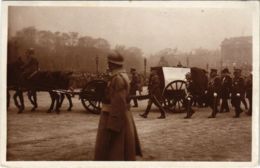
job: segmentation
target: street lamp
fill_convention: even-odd
[[[98,70],[99,64],[99,58],[97,54],[96,56],[96,73],[99,74],[99,68]]]

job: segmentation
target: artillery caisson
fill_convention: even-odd
[[[184,110],[184,101],[187,95],[186,82],[185,75],[190,72],[193,81],[196,86],[192,92],[198,96],[202,95],[207,88],[207,80],[206,71],[202,69],[194,67],[195,68],[175,67],[152,67],[151,70],[156,70],[158,74],[161,81],[161,85],[163,92],[163,96],[164,100],[163,107],[173,112],[179,112]],[[86,84],[86,85],[79,93],[80,98],[83,105],[86,110],[90,112],[95,114],[99,114],[101,110],[103,98],[105,97],[105,89],[108,81],[102,80],[93,80]],[[129,97],[135,97],[139,100],[149,99],[149,94],[142,94],[144,95],[132,96]]]

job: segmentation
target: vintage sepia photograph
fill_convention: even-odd
[[[40,2],[23,2],[2,2],[3,25],[2,38],[1,78],[5,81],[1,86],[1,95],[6,97],[1,106],[1,145],[4,149],[1,155],[2,166],[29,161],[82,161],[92,161],[83,164],[106,163],[105,161],[135,161],[136,165],[156,163],[170,165],[178,162],[192,166],[192,163],[208,163],[232,165],[252,167],[258,164],[259,101],[259,2],[242,1],[186,2],[171,1],[165,2],[138,2],[134,1],[116,2],[93,1],[89,2]],[[134,162],[121,162],[122,167]],[[119,162],[107,162],[107,165]]]

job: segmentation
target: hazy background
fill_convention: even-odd
[[[134,59],[127,59],[131,62],[128,68],[135,65],[138,70],[143,70],[143,58],[148,57],[147,62],[149,66],[154,66],[164,57],[173,59],[167,60],[170,65],[174,64],[188,62],[190,66],[202,66],[204,69],[207,63],[210,66],[214,67],[219,60],[220,54],[220,44],[227,37],[252,36],[252,18],[250,10],[245,8],[243,9],[186,8],[146,8],[108,7],[9,7],[9,17],[8,21],[9,31],[9,42],[16,41],[16,47],[18,51],[15,55],[21,55],[23,50],[30,45],[39,49],[48,45],[53,46],[54,42],[49,44],[41,43],[36,38],[43,38],[39,33],[42,31],[49,32],[43,37],[48,39],[56,39],[64,33],[70,37],[75,44],[71,43],[69,52],[57,52],[46,52],[44,56],[39,56],[43,61],[44,57],[49,59],[58,58],[78,57],[79,65],[75,67],[84,70],[90,70],[95,68],[84,69],[82,62],[90,60],[95,65],[94,57],[98,56],[101,64],[105,65],[105,61],[102,61],[107,51],[116,48]],[[101,47],[93,44],[97,50],[93,51],[87,50],[86,47],[91,47],[84,44],[80,45],[78,40],[82,37],[89,37],[94,40],[103,39],[98,41]],[[23,40],[28,42],[28,30],[32,36],[32,31],[39,35],[33,35],[37,40],[25,46],[21,39],[17,39],[19,30],[23,35]],[[200,59],[192,59],[191,54],[195,55],[201,52],[208,56]],[[60,68],[57,61],[54,66],[45,66],[46,61],[41,65],[48,69]],[[69,43],[64,41],[64,45],[68,49]],[[85,49],[75,49],[79,46],[85,46]],[[71,66],[67,66],[71,69],[75,69]],[[41,55],[42,51],[37,53]],[[71,51],[74,46],[74,51]],[[29,27],[30,29],[24,30]]]

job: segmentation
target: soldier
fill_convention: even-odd
[[[250,74],[247,80],[246,85],[246,96],[249,101],[249,109],[247,113],[247,115],[251,116],[252,114],[252,74]]]
[[[132,161],[136,160],[136,155],[142,156],[140,145],[136,129],[132,114],[129,110],[130,108],[129,101],[129,97],[130,81],[126,72],[123,68],[123,64],[124,58],[118,53],[110,53],[108,56],[108,65],[111,72],[111,78],[109,79],[106,91],[105,99],[102,106],[101,114],[98,129],[95,150],[94,160],[105,161],[114,160],[128,161]]]
[[[150,111],[151,107],[153,103],[158,107],[161,113],[161,115],[157,118],[160,119],[164,119],[165,117],[165,112],[163,108],[161,103],[163,102],[162,91],[163,91],[161,86],[161,82],[157,73],[156,70],[152,70],[150,75],[148,89],[150,97],[148,101],[148,104],[146,110],[144,114],[140,114],[141,117],[146,118]]]
[[[241,76],[241,69],[234,69],[234,77],[232,83],[232,87],[231,102],[232,104],[235,108],[235,114],[234,118],[238,118],[240,117],[240,113],[242,113],[243,112],[240,106],[241,102],[241,95],[243,94],[244,86],[245,88],[244,80]]]
[[[140,87],[141,83],[140,76],[136,73],[136,69],[132,68],[131,67],[131,71],[130,71],[132,75],[132,79],[130,83],[130,95],[136,96],[134,95],[136,95],[136,91],[138,91]],[[137,98],[133,98],[134,104],[133,108],[134,107],[138,107],[138,105]]]
[[[221,83],[220,79],[217,74],[217,69],[211,69],[209,82],[208,87],[208,94],[209,106],[210,106],[212,110],[212,114],[207,118],[215,118],[218,111],[218,108],[217,108],[219,100],[219,95],[220,91]]]
[[[229,74],[230,74],[229,70],[226,68],[222,70],[221,83],[221,87],[220,96],[222,100],[221,105],[220,112],[229,112],[230,110],[228,104],[228,100],[230,97],[231,90],[232,84],[232,80]]]
[[[29,79],[37,73],[39,69],[39,63],[37,59],[35,58],[34,57],[34,50],[35,49],[31,48],[27,50],[26,51],[26,56],[24,64],[22,67],[22,75],[24,79]]]
[[[247,111],[248,110],[248,106],[246,101],[246,86],[244,85],[244,87],[241,95],[241,101]],[[245,82],[246,81],[246,77],[243,78]],[[245,84],[247,84],[245,83]]]
[[[194,95],[193,91],[195,90],[194,88],[194,84],[192,79],[191,76],[190,72],[185,75],[187,76],[185,76],[187,81],[186,82],[186,89],[187,95],[185,99],[185,104],[187,113],[186,117],[183,117],[186,119],[191,118],[191,117],[194,113],[195,111],[190,107],[192,107],[192,103],[194,100],[193,95]]]

